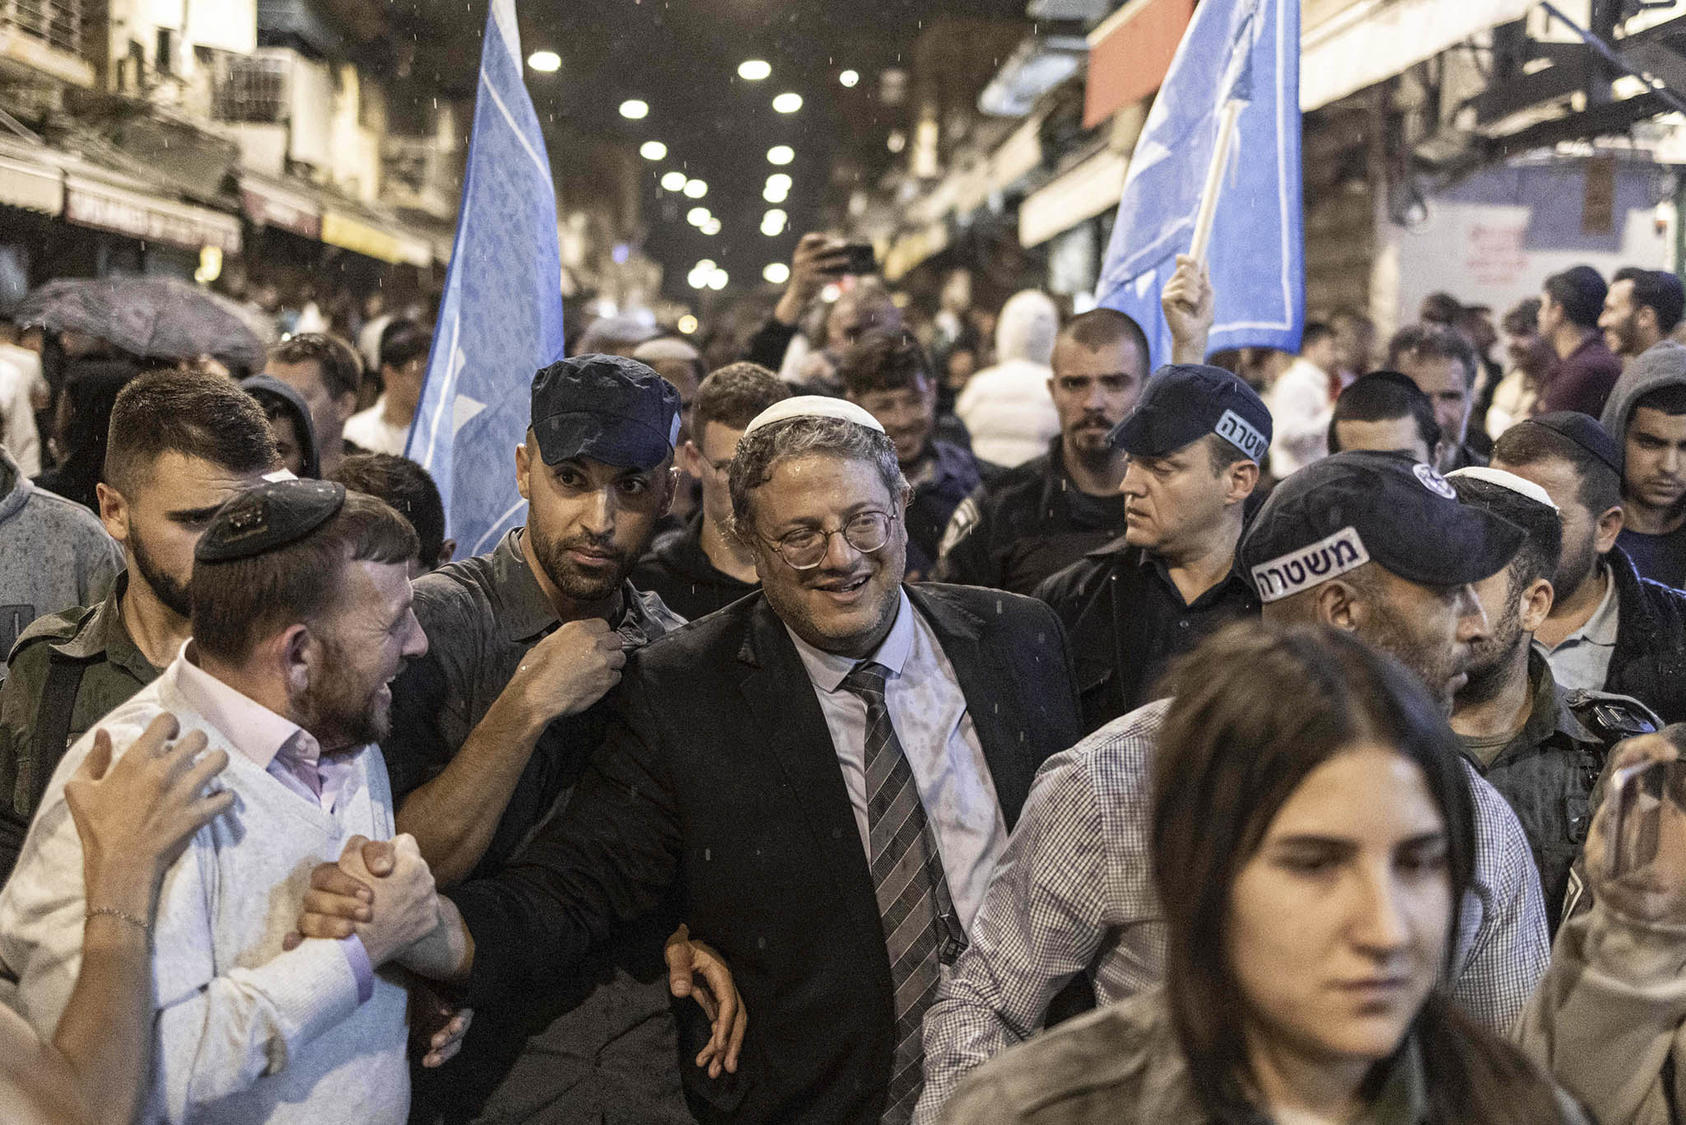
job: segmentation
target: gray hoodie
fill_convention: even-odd
[[[1612,389],[1600,419],[1603,426],[1614,440],[1619,458],[1625,458],[1625,432],[1635,405],[1642,398],[1653,391],[1674,384],[1686,384],[1686,345],[1666,339],[1654,345],[1633,359]]]
[[[123,554],[96,517],[83,506],[33,484],[21,471],[4,447],[0,445],[0,654],[8,653],[17,636],[38,617],[101,600],[124,565]]]

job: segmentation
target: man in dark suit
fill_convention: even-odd
[[[750,1018],[738,1067],[717,1077],[685,1067],[690,1107],[702,1122],[907,1122],[921,1087],[920,1024],[944,963],[953,962],[1040,762],[1078,738],[1078,707],[1059,620],[1040,602],[963,586],[904,586],[907,491],[892,444],[868,413],[838,399],[796,398],[774,406],[750,424],[735,456],[730,483],[737,533],[753,546],[763,590],[632,655],[616,697],[609,736],[567,806],[502,873],[451,892],[473,942],[464,967],[471,1006],[482,1008],[571,973],[591,944],[677,886],[691,930],[725,957]],[[677,1006],[682,1054],[705,1053],[711,1030],[696,1007]]]

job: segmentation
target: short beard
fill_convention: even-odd
[[[390,708],[375,701],[383,684],[377,684],[369,691],[358,694],[362,686],[352,681],[348,673],[351,663],[337,639],[323,635],[320,639],[323,661],[322,675],[315,676],[297,700],[296,707],[304,721],[299,724],[317,739],[325,753],[381,742],[390,733]]]
[[[1490,637],[1474,647],[1466,673],[1469,679],[1456,696],[1455,704],[1464,705],[1483,704],[1497,697],[1504,686],[1519,651],[1525,651],[1529,639],[1521,625],[1519,600],[1520,590],[1510,594],[1508,608],[1500,620],[1494,623]]]
[[[606,600],[618,591],[636,564],[639,554],[627,552],[616,547],[612,539],[581,535],[564,540],[552,540],[529,524],[527,534],[531,535],[535,556],[551,582],[562,594],[574,602],[587,604]],[[616,563],[608,575],[598,576],[584,572],[567,558],[566,551],[577,548],[611,552]]]
[[[191,618],[191,601],[187,584],[178,581],[163,571],[152,558],[144,546],[142,538],[131,529],[128,545],[133,557],[135,570],[161,604],[183,619]]]
[[[1572,553],[1567,550],[1568,543],[1555,575],[1553,584],[1556,591],[1555,600],[1557,605],[1565,605],[1591,577],[1597,573],[1597,560],[1595,544],[1590,540]]]
[[[1426,651],[1417,640],[1411,628],[1387,601],[1378,599],[1372,625],[1359,637],[1374,648],[1391,656],[1416,675],[1432,697],[1438,701],[1443,715],[1450,715],[1453,704],[1450,684],[1453,677],[1460,669],[1452,652]]]

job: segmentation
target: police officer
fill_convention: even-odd
[[[41,618],[22,633],[13,649],[0,698],[0,882],[9,875],[41,793],[67,746],[97,721],[155,679],[189,637],[187,588],[196,546],[212,514],[227,500],[281,465],[266,417],[256,401],[224,377],[162,370],[137,377],[120,391],[114,404],[102,483],[97,486],[104,527],[122,547],[126,569],[104,601]]]
[[[1464,685],[1456,692],[1451,722],[1469,761],[1506,799],[1516,813],[1534,853],[1553,933],[1561,918],[1572,865],[1583,847],[1593,808],[1592,794],[1610,748],[1624,737],[1661,727],[1653,714],[1635,699],[1601,692],[1559,689],[1543,652],[1532,644],[1534,632],[1550,611],[1554,592],[1551,582],[1562,548],[1559,510],[1541,486],[1507,471],[1476,467],[1456,471],[1448,477],[1463,504],[1497,515],[1525,531],[1524,543],[1507,567],[1475,585],[1490,622],[1489,634],[1474,646]]]
[[[1171,365],[1157,372],[1134,410],[1110,433],[1110,444],[1128,458],[1121,490],[1126,504],[1127,532],[1044,582],[1035,593],[1059,614],[1072,640],[1087,732],[1147,701],[1167,660],[1233,620],[1258,614],[1260,601],[1234,567],[1235,551],[1243,530],[1243,510],[1260,477],[1259,463],[1272,437],[1272,419],[1262,399],[1238,377],[1222,369],[1199,365]]]
[[[1148,374],[1149,352],[1144,332],[1129,316],[1111,309],[1094,309],[1075,318],[1058,334],[1052,358],[1053,375],[1048,384],[1062,427],[1048,454],[1000,474],[959,505],[942,538],[935,576],[940,581],[993,587],[1030,594],[1040,582],[1117,536],[1124,523],[1125,500],[1117,493],[1124,474],[1124,454],[1110,445],[1108,435],[1136,403]]]

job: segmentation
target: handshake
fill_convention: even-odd
[[[290,951],[307,938],[337,940],[358,937],[373,968],[396,964],[426,979],[454,979],[464,971],[466,934],[455,910],[437,893],[434,878],[412,835],[402,834],[389,841],[373,841],[354,835],[347,843],[337,863],[320,864],[313,872],[295,932],[284,939],[283,948]],[[455,1008],[439,1000],[422,984],[411,988],[411,1039],[422,1046],[423,1066],[438,1067],[457,1053],[472,1019],[472,1010]]]
[[[313,872],[296,930],[283,943],[289,950],[307,938],[338,940],[358,936],[374,967],[392,962],[427,980],[460,983],[466,980],[473,963],[474,942],[451,900],[438,894],[431,872],[412,835],[401,834],[390,841],[371,841],[358,835],[350,838],[338,862],[319,865]],[[717,952],[695,939],[682,924],[664,945],[671,995],[694,1000],[713,1024],[711,1038],[694,1061],[712,1077],[736,1071],[747,1026],[747,1016],[730,970]],[[412,1041],[424,1043],[423,1066],[438,1067],[457,1053],[473,1013],[468,1009],[456,1010],[438,1000],[423,986],[412,987],[411,1021]]]

